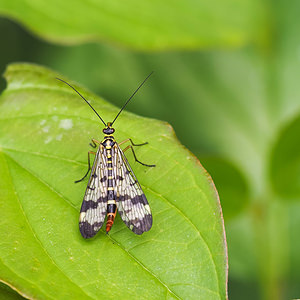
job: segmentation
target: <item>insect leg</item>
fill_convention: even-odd
[[[148,142],[143,143],[139,144],[134,144],[132,140],[130,139],[132,138],[127,138],[129,139],[126,139],[123,141],[117,144],[121,145],[129,141],[130,141],[130,143],[134,146],[140,146],[148,144]]]
[[[145,164],[138,160],[135,153],[133,148],[132,145],[128,145],[123,151],[124,152],[129,149],[131,149],[135,159],[135,161],[145,166],[150,167],[155,167],[155,165],[151,165]]]
[[[93,151],[89,151],[88,154],[88,169],[86,173],[80,180],[76,180],[75,183],[77,183],[83,181],[88,174],[91,169],[90,162],[90,154],[95,154],[93,155],[97,154]]]
[[[100,142],[94,139],[92,139],[92,143],[89,144],[91,147],[96,148],[98,143],[99,146]]]

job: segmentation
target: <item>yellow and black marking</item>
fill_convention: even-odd
[[[107,160],[108,173],[107,184],[107,188],[108,192],[107,197],[107,213],[106,234],[110,231],[113,224],[117,209],[115,197],[114,190],[113,173],[112,159],[111,150],[112,146],[116,143],[113,137],[114,136],[106,136],[102,144],[105,147]]]
[[[118,144],[112,135],[115,131],[112,126],[122,111],[135,94],[149,77],[151,73],[140,85],[118,113],[113,121],[106,124],[89,102],[73,87],[63,80],[59,79],[68,85],[78,93],[94,111],[105,126],[103,133],[105,134],[104,139],[100,142],[92,140],[91,146],[95,148],[99,145],[97,152],[92,151],[88,152],[88,170],[84,177],[76,182],[80,182],[91,172],[81,208],[79,222],[80,232],[84,238],[91,238],[99,231],[103,224],[107,215],[106,228],[106,234],[110,231],[114,222],[115,217],[118,210],[122,219],[129,229],[139,235],[151,229],[152,225],[152,216],[149,204],[136,177],[133,172],[124,153],[126,150],[131,149],[136,162],[149,167],[153,167],[156,165],[148,165],[141,162],[136,157],[133,146],[141,146],[148,143],[134,144],[130,138]],[[95,154],[95,159],[92,168],[90,166],[90,154]],[[122,152],[120,145],[127,142],[131,142]]]

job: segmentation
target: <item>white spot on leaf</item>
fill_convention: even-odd
[[[58,141],[61,141],[63,136],[64,135],[60,134],[58,135],[57,135],[55,139]]]
[[[50,136],[49,136],[45,139],[44,143],[47,144],[52,141],[53,138]]]
[[[73,126],[73,121],[70,119],[64,119],[60,121],[59,127],[63,129],[68,130],[72,128]]]
[[[46,126],[42,128],[42,131],[46,133],[49,132],[50,126]]]

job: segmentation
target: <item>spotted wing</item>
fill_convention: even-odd
[[[114,171],[116,183],[116,191],[117,197],[116,201],[118,210],[120,215],[122,219],[129,229],[131,229],[134,233],[139,235],[151,229],[152,225],[152,217],[150,207],[146,198],[139,183],[136,178],[129,164],[127,159],[122,151],[116,143],[116,151],[114,166]]]
[[[99,231],[103,224],[106,215],[107,207],[107,175],[106,158],[104,148],[101,144],[97,152],[93,165],[85,194],[82,204],[80,213],[79,226],[81,234],[85,238],[91,238]]]

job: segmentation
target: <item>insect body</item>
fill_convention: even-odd
[[[103,224],[107,215],[106,228],[106,233],[110,232],[118,209],[121,217],[125,224],[135,233],[139,235],[151,229],[152,225],[152,220],[151,209],[139,183],[136,178],[124,154],[126,150],[131,149],[134,156],[135,160],[145,166],[152,167],[156,165],[148,165],[141,162],[137,159],[134,151],[133,146],[141,146],[148,143],[138,144],[134,144],[130,138],[118,144],[113,136],[114,131],[113,124],[121,112],[131,99],[152,73],[142,83],[128,100],[112,122],[106,124],[86,99],[73,87],[63,80],[59,79],[75,90],[90,106],[105,125],[103,130],[104,135],[104,139],[100,142],[93,139],[91,146],[95,147],[99,145],[97,153],[90,151],[88,158],[89,167],[87,172],[84,177],[76,182],[82,181],[88,174],[91,169],[91,173],[81,208],[79,222],[80,232],[84,238],[91,238],[99,231]],[[90,166],[90,154],[95,154],[95,159],[92,168]],[[119,146],[127,142],[131,143],[122,151]]]

